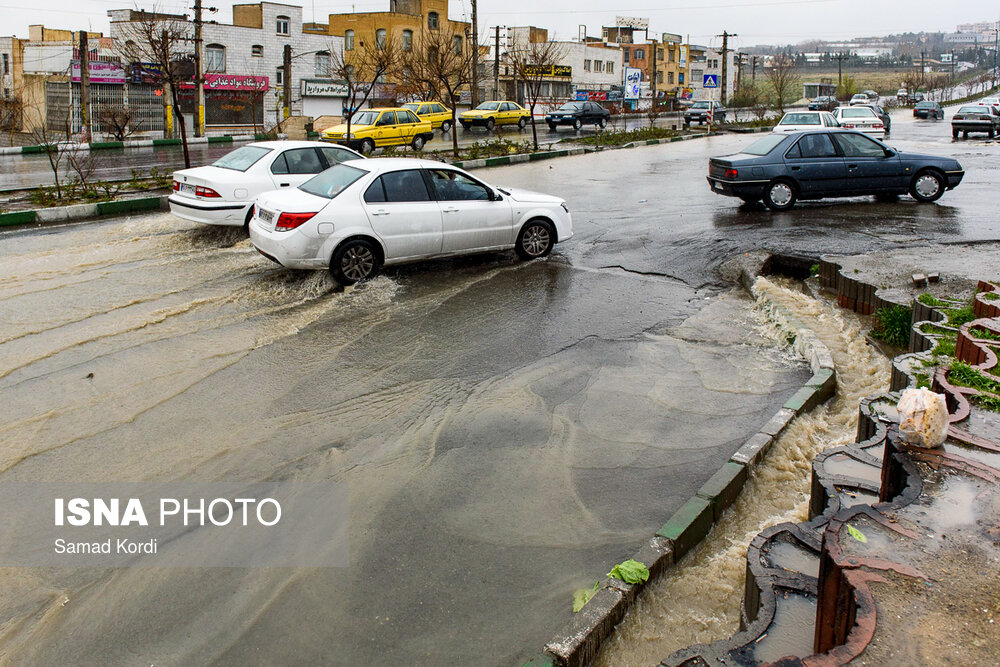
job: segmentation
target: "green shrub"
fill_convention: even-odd
[[[897,348],[903,348],[909,345],[912,316],[912,308],[907,306],[895,305],[890,307],[877,310],[874,314],[875,320],[875,325],[871,333],[872,337]]]

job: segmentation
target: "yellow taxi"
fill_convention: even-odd
[[[419,101],[404,104],[403,107],[411,110],[423,120],[430,121],[434,129],[441,129],[442,132],[448,132],[451,128],[453,122],[452,117],[452,110],[440,103],[434,102]]]
[[[529,110],[512,101],[489,101],[481,104],[474,109],[463,112],[458,116],[463,128],[468,129],[474,125],[483,126],[488,130],[492,130],[497,125],[507,125],[516,124],[521,130],[529,123],[531,119]]]
[[[352,115],[349,135],[347,123],[341,124],[325,129],[321,134],[321,139],[350,147],[366,155],[381,147],[409,145],[416,151],[421,150],[426,142],[433,137],[432,124],[420,118],[409,109],[401,108],[378,108],[361,110]]]

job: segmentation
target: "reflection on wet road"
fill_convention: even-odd
[[[570,617],[571,593],[635,550],[805,379],[809,371],[756,334],[747,300],[721,286],[717,267],[730,254],[765,247],[801,253],[850,252],[926,239],[953,240],[997,236],[984,189],[992,146],[942,143],[937,149],[970,151],[968,182],[934,206],[864,202],[811,204],[780,215],[744,210],[710,193],[703,179],[707,155],[735,151],[747,137],[723,137],[479,172],[486,180],[559,194],[570,201],[578,235],[543,262],[523,263],[501,254],[397,268],[367,285],[341,292],[324,273],[288,272],[262,259],[236,231],[197,228],[163,214],[0,235],[0,480],[345,480],[351,488],[352,567],[344,570],[0,570],[3,659],[16,663],[159,663],[508,664],[530,656]],[[916,124],[906,146],[929,146]]]

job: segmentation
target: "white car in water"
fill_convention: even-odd
[[[796,111],[786,113],[779,122],[773,129],[772,132],[783,133],[819,129],[826,127],[840,127],[839,123],[830,112],[822,111]]]
[[[535,259],[549,254],[555,244],[573,236],[572,221],[566,202],[562,198],[519,189],[490,186],[462,170],[441,162],[420,159],[378,158],[340,163],[292,190],[267,192],[257,198],[249,228],[251,242],[261,254],[286,267],[297,269],[329,269],[336,280],[345,286],[373,277],[382,266],[463,254],[514,249],[522,259]]]
[[[886,135],[886,128],[882,119],[874,110],[867,106],[842,107],[833,110],[833,115],[843,128],[856,130],[877,139],[882,140]]]
[[[210,225],[248,226],[250,220],[252,203],[259,194],[271,190],[296,187],[334,164],[364,157],[350,149],[321,142],[301,141],[267,141],[248,144],[234,150],[210,165],[176,171],[173,175],[173,193],[167,198],[172,214],[183,219]]]

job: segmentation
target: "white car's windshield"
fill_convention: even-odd
[[[244,146],[231,152],[214,162],[212,166],[244,172],[262,157],[272,150],[258,146]]]
[[[863,107],[857,108],[844,109],[842,112],[842,117],[847,118],[867,118],[874,117],[875,113],[870,109]]]
[[[821,125],[819,114],[799,113],[789,113],[781,120],[779,124],[786,125]]]
[[[332,199],[357,180],[363,176],[366,172],[360,169],[342,164],[337,164],[324,171],[301,185],[299,189],[305,192],[328,199]]]
[[[710,106],[709,102],[697,102],[692,105],[692,109],[696,109],[709,108]]]

